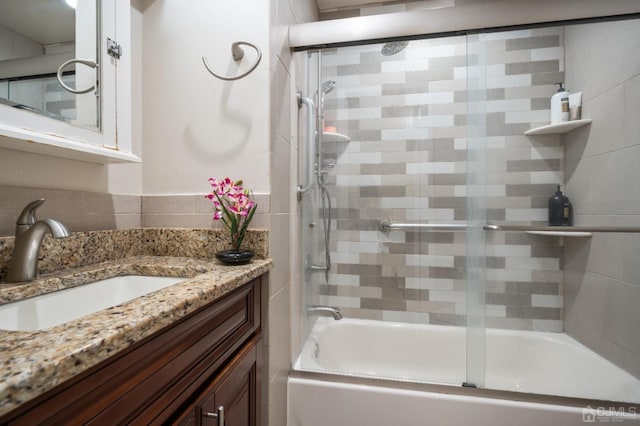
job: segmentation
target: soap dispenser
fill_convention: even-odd
[[[557,83],[559,87],[557,91],[551,98],[551,107],[550,124],[556,124],[569,121],[569,92],[564,88],[562,83]]]
[[[550,226],[572,226],[572,206],[568,197],[561,192],[561,185],[557,185],[557,189],[554,195],[548,199],[548,221]]]

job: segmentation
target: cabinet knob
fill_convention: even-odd
[[[224,426],[225,421],[224,418],[224,406],[220,406],[217,408],[217,412],[213,413],[204,411],[202,412],[202,416],[210,418],[217,418],[218,420],[218,426]]]

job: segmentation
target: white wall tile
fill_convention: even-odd
[[[487,280],[511,281],[530,282],[531,280],[531,271],[527,270],[510,270],[490,269],[486,269],[485,276]]]
[[[504,305],[486,305],[485,310],[485,314],[486,316],[497,317],[506,318],[507,314],[506,313],[506,306]]]
[[[517,257],[507,257],[505,261],[506,263],[505,267],[508,269],[545,270],[559,270],[559,260],[556,258],[537,258],[531,257],[527,258]]]
[[[344,241],[337,241],[337,251],[343,253],[384,253],[385,251],[384,247],[381,243],[373,242],[366,242]]]
[[[454,115],[428,115],[428,116],[409,118],[406,119],[406,125],[413,127],[447,127],[454,126]]]
[[[406,211],[406,216],[407,220],[421,221],[425,220],[444,221],[452,221],[454,218],[454,213],[453,209],[411,209]]]
[[[339,98],[362,97],[369,97],[380,96],[382,92],[381,86],[362,86],[342,87],[336,84],[336,94]]]
[[[436,163],[411,163],[406,165],[406,172],[409,174],[430,174],[455,173],[455,163],[449,162],[440,162]]]
[[[564,173],[561,171],[556,171],[552,172],[530,172],[530,182],[533,184],[561,184],[564,180]]]
[[[398,131],[404,131],[406,126],[405,125],[405,118],[397,118],[378,118],[376,119],[364,118],[360,120],[359,125],[360,130],[381,130],[389,132]]]
[[[629,59],[640,50],[640,27],[635,19],[627,21],[605,22],[592,25],[567,26],[565,32],[566,83],[568,88],[572,91],[583,91],[583,101],[587,101],[602,94],[618,84],[640,74],[640,63]]]
[[[531,159],[564,159],[564,147],[561,145],[557,146],[536,146],[531,148]]]
[[[640,138],[637,136],[640,135],[640,121],[638,118],[638,111],[640,111],[640,74],[624,83],[624,124],[624,145],[627,146],[640,145]]]
[[[377,119],[381,118],[381,108],[351,108],[349,109],[339,109],[335,110],[335,120],[350,120],[373,119]]]
[[[429,93],[411,94],[405,95],[405,99],[406,105],[438,104],[439,103],[450,103],[454,101],[453,92],[436,92],[434,93]]]
[[[507,222],[530,221],[548,221],[548,212],[546,208],[544,209],[506,209],[505,215]]]
[[[321,295],[320,298],[320,303],[323,305],[333,306],[337,306],[349,308],[356,308],[360,307],[360,298],[358,297],[337,296]]]
[[[534,110],[532,111],[509,111],[505,113],[505,123],[548,123],[550,119],[550,114],[548,110]]]
[[[589,133],[588,142],[583,153],[583,157],[587,157],[613,151],[624,146],[624,85],[620,84],[596,97],[583,102],[583,118],[590,118],[594,120],[589,129]]]
[[[505,88],[523,86],[530,86],[532,81],[531,79],[531,75],[527,74],[523,74],[519,75],[497,76],[487,76],[486,81],[486,86],[488,89],[497,88]]]
[[[527,111],[530,111],[531,105],[531,101],[528,99],[513,99],[509,100],[504,100],[486,101],[486,113],[499,112]]]
[[[405,287],[413,289],[434,290],[439,290],[452,291],[454,288],[454,279],[443,279],[424,277],[426,278],[419,278],[407,277],[405,281]]]
[[[429,314],[420,312],[414,312],[392,311],[384,310],[382,316],[383,321],[402,322],[412,323],[417,324],[425,324],[429,322]]]
[[[538,307],[563,308],[563,297],[559,295],[548,295],[532,294],[532,306]]]
[[[392,72],[415,71],[421,71],[429,69],[429,63],[428,59],[421,59],[423,60],[401,61],[391,61],[382,63],[381,69],[383,73]]]
[[[405,128],[403,129],[382,129],[381,132],[383,140],[397,140],[406,139],[413,140],[428,139],[430,134],[429,128]]]
[[[527,257],[531,256],[531,247],[522,245],[509,245],[489,244],[486,248],[486,255],[489,256],[505,257],[509,256],[520,257]]]
[[[345,252],[331,252],[332,260],[334,263],[355,264],[360,264],[360,257],[359,253]]]
[[[340,274],[331,274],[331,282],[336,285],[347,286],[351,287],[360,285],[360,277],[356,275]]]
[[[409,266],[419,266],[442,267],[454,267],[454,260],[453,256],[445,256],[431,255],[407,254],[406,257],[406,264]]]
[[[458,303],[465,303],[467,298],[467,293],[463,291],[450,291],[434,290],[430,290],[429,293],[429,300],[432,301],[453,302]]]
[[[531,49],[531,61],[538,61],[553,60],[557,59],[559,60],[564,59],[564,47],[551,47],[547,48]]]
[[[534,319],[532,322],[532,329],[535,331],[540,331],[562,333],[564,330],[564,325],[563,321],[559,320],[549,320]]]
[[[352,65],[359,64],[361,55],[357,52],[343,52],[345,53],[325,54],[322,55],[322,63],[324,67],[328,66],[347,65]]]

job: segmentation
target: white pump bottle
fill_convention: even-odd
[[[556,124],[569,121],[569,92],[564,88],[562,83],[557,83],[559,87],[557,91],[551,98],[551,111],[550,120],[551,124]]]

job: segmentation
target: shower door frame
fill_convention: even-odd
[[[484,229],[486,216],[482,200],[484,193],[482,176],[484,172],[482,165],[484,152],[475,152],[484,143],[473,145],[476,165],[472,168],[474,172],[473,181],[467,172],[467,183],[469,194],[467,198],[467,211],[476,213],[466,218],[466,226],[458,224],[450,232],[465,230],[467,238],[466,249],[466,266],[467,270],[466,283],[467,322],[465,326],[465,381],[461,383],[457,382],[443,383],[447,385],[460,385],[474,387],[483,387],[485,382],[485,348],[484,315],[485,311],[484,254]],[[300,346],[304,346],[313,325],[312,319],[307,313],[307,309],[317,302],[311,303],[307,294],[311,286],[310,281],[306,279],[318,274],[312,262],[304,261],[302,275],[305,279],[303,286],[303,340]],[[322,60],[323,48],[306,51],[308,64],[312,55],[317,55],[317,74],[315,80],[316,90],[307,83],[308,97],[312,92],[320,93],[324,77],[322,73]],[[315,131],[315,142],[314,178],[319,171],[322,146],[322,131]],[[473,128],[474,136],[467,135],[469,140],[484,142],[485,120],[477,119]],[[316,104],[315,113],[315,129],[323,129],[323,108],[319,95],[312,98]],[[468,113],[478,115],[484,112],[483,105],[484,93],[472,105],[467,101]],[[484,74],[473,83],[474,89],[484,89]],[[314,197],[316,190],[312,189],[307,199]],[[465,35],[465,43],[469,46],[468,35]],[[482,70],[481,64],[474,64],[478,69]],[[307,64],[307,75],[312,67]],[[303,225],[302,234],[307,231]],[[422,380],[426,383],[440,383]],[[469,188],[469,183],[473,183],[473,188]],[[303,259],[309,257],[303,253]],[[470,56],[467,51],[467,61]]]

